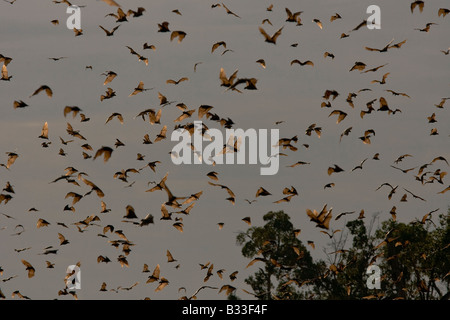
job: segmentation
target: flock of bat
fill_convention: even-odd
[[[76,204],[92,194],[98,197],[100,204],[99,212],[72,224],[82,233],[95,226],[103,227],[98,236],[106,239],[108,244],[122,250],[116,261],[123,267],[128,267],[131,248],[137,244],[127,238],[121,227],[111,225],[101,226],[101,215],[112,214],[104,201],[105,194],[97,184],[87,178],[89,174],[71,166],[49,183],[68,183],[81,190],[81,183],[89,188],[89,192],[71,191],[64,197],[72,201],[64,207],[63,211],[76,212]],[[145,192],[164,192],[168,199],[161,204],[161,224],[168,220],[177,231],[183,232],[183,218],[187,218],[204,192],[199,191],[187,196],[176,196],[169,187],[170,181],[168,172],[159,182],[151,181],[152,187]],[[447,172],[442,167],[436,168],[437,164],[450,165],[444,156],[436,155],[429,162],[405,169],[399,167],[399,163],[412,155],[403,153],[389,166],[406,174],[413,171],[415,180],[422,186],[435,183],[444,185],[438,194],[446,194],[450,189],[444,182]],[[67,123],[68,138],[59,137],[59,156],[68,156],[64,149],[69,143],[80,142],[83,160],[101,158],[107,163],[119,148],[126,147],[118,138],[114,146],[103,146],[95,151],[80,130]],[[160,110],[148,108],[135,116],[154,125],[163,125],[153,141],[147,133],[140,141],[145,145],[151,145],[166,139],[168,125],[161,123],[162,109],[176,103],[159,92]],[[218,85],[241,95],[246,90],[257,90],[258,79],[251,77],[237,77],[237,70],[229,76],[222,67],[218,73]],[[106,19],[114,18],[118,25],[109,30],[99,25],[107,37],[113,37],[123,23],[147,14],[145,8],[123,10],[119,4],[111,0],[103,0],[109,5],[117,8],[115,12],[106,15]],[[330,224],[333,219],[332,210],[326,203],[321,210],[306,209],[307,218],[331,239],[339,230],[331,230]],[[401,113],[400,109],[390,107],[384,96],[366,102],[366,108],[360,111],[361,119],[375,112],[385,112],[389,115]],[[348,111],[333,109],[332,102],[342,94],[332,89],[327,89],[322,96],[321,108],[331,109],[328,117],[335,117],[338,125],[346,119]],[[231,129],[235,122],[228,117],[223,117],[213,112],[214,106],[202,105],[197,109],[198,118],[218,123],[222,127]],[[147,167],[155,173],[162,161],[154,160],[139,168],[128,168],[115,172],[112,176],[132,187],[135,181],[129,182],[131,175],[139,174]],[[162,275],[159,262],[153,269],[144,263],[142,273],[149,273],[146,283],[157,283],[155,292],[161,291],[171,282]],[[141,227],[155,224],[154,215],[150,213],[140,220],[132,205],[127,205],[122,222]],[[396,193],[402,192],[401,202],[407,201],[408,196],[423,202],[427,200],[405,188],[385,182],[375,190],[388,190],[387,197],[390,201]],[[174,120],[176,129],[182,128],[192,133],[195,128],[193,123],[180,124],[195,115],[196,109],[190,109],[181,101],[175,105],[182,113]],[[286,22],[302,30],[304,11],[293,12],[289,9],[270,5],[264,9],[269,14],[274,10],[285,10]],[[226,200],[235,205],[237,197],[230,187],[219,183],[219,172],[211,171],[206,176],[209,185],[225,190],[228,196]],[[157,33],[170,33],[170,41],[176,40],[180,44],[189,35],[183,30],[172,30],[168,20],[157,24]],[[103,73],[106,92],[99,97],[101,104],[116,96],[115,90],[109,86],[119,74],[110,70]],[[259,28],[261,39],[271,45],[277,45],[277,41],[287,26],[283,26],[270,36],[262,26],[266,24],[273,25],[267,17]],[[201,290],[207,289],[230,294],[238,289],[230,283],[219,287],[203,285],[191,295],[185,294],[180,299],[195,299]],[[141,54],[146,50],[157,51],[156,46],[145,42],[140,53],[129,46],[125,46],[143,67],[149,66],[149,59]],[[364,47],[368,51],[382,54],[392,50],[399,50],[407,43],[406,39],[395,43],[393,39],[381,48]],[[64,119],[71,114],[74,120],[79,115],[81,123],[89,122],[90,118],[77,106],[65,106],[63,110]],[[347,72],[374,73],[388,64],[370,67],[364,62],[357,61]],[[291,138],[281,138],[278,144],[284,151],[276,156],[287,156],[284,150],[297,151],[298,135]],[[13,186],[8,180],[0,195],[0,204],[7,208],[8,203],[13,200],[15,193]],[[14,59],[0,53],[0,60],[3,64],[0,81],[14,82],[13,75],[9,75],[7,67]],[[215,274],[223,280],[225,269],[214,269],[214,263],[200,264],[200,270],[206,270],[205,283]],[[49,123],[45,122],[39,137],[44,149],[58,142],[50,140]],[[29,279],[39,275],[39,267],[31,264],[27,259],[19,258]],[[283,198],[272,203],[289,202],[299,194],[293,185],[282,190]],[[15,162],[21,155],[15,152],[6,152],[8,160],[0,165],[6,170],[13,171]],[[449,96],[433,106],[437,109],[428,118],[428,123],[432,124],[438,121],[438,113],[444,109],[444,105]],[[16,271],[0,266],[0,275],[7,274],[1,279],[3,283],[18,277]],[[28,98],[45,93],[49,98],[53,98],[53,90],[47,85],[40,85]],[[236,19],[244,19],[222,3],[211,4],[211,9],[218,10],[222,7],[226,14]],[[271,192],[261,186],[256,192],[254,199],[241,199],[250,205],[260,197],[272,196]],[[323,128],[314,123],[305,130],[304,135],[321,137]],[[77,298],[76,291],[67,289],[67,281],[73,274],[68,274],[61,282],[63,287],[57,295],[71,295]],[[369,146],[376,133],[374,129],[367,129],[358,139]],[[224,40],[212,44],[211,55],[222,46],[222,55],[231,51]],[[370,88],[347,94],[346,101],[351,109],[355,108],[354,98]],[[116,120],[123,124],[125,119],[120,112],[114,112],[106,118],[105,125]],[[415,1],[410,5],[411,13],[422,12],[426,6],[424,1]],[[328,177],[348,170],[334,163],[327,170]],[[154,88],[146,88],[142,80],[128,96],[140,94]],[[233,140],[224,145],[223,153],[238,151],[239,145]],[[139,282],[127,287],[120,286],[116,289],[108,289],[104,281],[98,291],[132,290]],[[366,19],[350,31],[341,34],[340,39],[348,38],[354,32],[367,25]],[[391,72],[387,72],[370,83],[385,86]],[[295,58],[289,64],[315,68],[312,60],[301,61]],[[165,84],[176,86],[190,80],[187,76],[176,80],[168,79]],[[36,228],[47,228],[55,223],[39,217]],[[26,110],[30,102],[15,100],[12,108]],[[71,243],[61,232],[57,232],[60,248]],[[23,224],[16,224],[13,236],[20,236],[26,229]],[[47,255],[56,254],[59,249],[49,245],[41,254]],[[415,30],[428,33],[436,23],[431,22]],[[445,8],[438,8],[437,17],[444,19],[450,11]],[[350,171],[362,170],[369,158],[365,158]],[[388,93],[410,99],[409,94],[386,89]],[[99,254],[97,263],[111,263],[111,258]],[[338,12],[329,18],[330,25],[343,18]],[[440,209],[435,209],[416,222],[423,223],[431,219],[431,214]],[[347,127],[340,136],[339,141],[351,133],[353,127]],[[356,211],[338,213],[333,220],[356,213]],[[287,167],[308,166],[309,162],[298,161]],[[335,59],[335,54],[326,51],[322,56],[326,59]],[[322,30],[325,24],[318,19],[312,19],[314,23]],[[74,29],[75,37],[83,36],[86,30]],[[255,61],[265,70],[267,64],[263,58]],[[177,261],[167,249],[168,264]],[[238,271],[233,271],[228,276],[231,282],[237,278]],[[11,296],[30,299],[17,290]],[[396,220],[396,205],[390,211],[392,219]],[[322,188],[329,189],[334,188],[336,183],[330,182]],[[265,259],[258,257],[249,263],[247,267]],[[137,161],[144,161],[145,154],[137,153]],[[241,220],[251,226],[251,219],[248,215]],[[12,215],[1,213],[5,219],[17,219]],[[52,3],[71,5],[70,1],[64,0]],[[54,263],[46,260],[46,268],[54,268]],[[364,219],[364,210],[360,210],[357,219]],[[438,135],[437,128],[432,128],[429,135]],[[49,57],[55,62],[68,57]],[[371,160],[379,160],[380,153],[375,153]],[[69,228],[66,224],[57,222],[59,228]],[[28,250],[29,248],[14,249],[18,253]],[[93,66],[86,66],[86,72],[94,70]],[[59,25],[59,20],[51,20],[52,25]],[[36,213],[40,211],[34,207],[28,211]],[[338,272],[334,264],[329,272]],[[194,65],[195,73],[202,61]],[[219,221],[218,228],[223,229],[224,223]],[[445,55],[449,54],[449,49],[440,51]],[[186,293],[186,288],[182,287],[177,291]],[[172,13],[182,15],[176,8]],[[294,236],[300,234],[300,229],[296,229]],[[13,5],[17,0],[5,1]],[[307,242],[314,249],[314,241]],[[299,260],[303,254],[297,249]],[[5,297],[0,287],[0,298]],[[203,133],[209,128],[204,125]],[[288,283],[296,282],[292,278]],[[285,122],[280,120],[275,125]],[[307,149],[309,144],[302,144]],[[109,237],[117,236],[118,240]]]

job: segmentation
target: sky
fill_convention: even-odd
[[[449,17],[438,17],[438,9],[449,7],[446,1],[426,1],[422,12],[417,8],[411,13],[410,1],[276,1],[271,12],[267,11],[270,1],[225,1],[225,5],[239,17],[227,13],[221,5],[212,9],[213,1],[118,1],[125,12],[142,7],[146,9],[142,16],[119,22],[107,14],[117,12],[117,8],[100,1],[72,1],[81,7],[81,36],[66,28],[67,5],[44,1],[18,0],[12,4],[0,2],[0,54],[13,59],[7,66],[11,81],[0,81],[1,115],[0,163],[7,163],[7,151],[20,155],[10,168],[0,167],[0,185],[10,182],[15,192],[10,202],[0,204],[0,218],[0,265],[4,271],[0,278],[16,277],[0,284],[0,288],[7,298],[16,290],[33,299],[73,299],[69,296],[58,296],[68,266],[81,262],[81,289],[76,291],[79,299],[175,299],[192,294],[203,285],[218,287],[228,283],[238,288],[236,295],[246,299],[254,298],[241,290],[252,290],[243,280],[255,272],[236,244],[236,235],[249,227],[241,218],[251,217],[251,226],[263,226],[263,214],[284,209],[294,226],[302,230],[299,240],[316,242],[316,249],[310,251],[314,258],[324,259],[329,241],[306,216],[306,208],[319,210],[326,204],[333,209],[333,216],[345,211],[357,212],[331,223],[332,230],[341,229],[364,208],[367,224],[376,216],[375,224],[390,218],[389,210],[396,205],[398,220],[405,223],[418,219],[431,210],[446,213],[449,203],[449,193],[438,194],[448,186],[448,180],[423,185],[415,179],[420,166],[440,156],[450,160],[449,101],[441,108],[436,107],[444,97],[450,97],[449,56],[441,52],[449,48]],[[241,165],[174,164],[169,153],[177,142],[170,139],[175,126],[198,120],[197,110],[200,105],[213,105],[212,112],[234,121],[233,128],[279,130],[280,139],[298,136],[297,151],[280,149],[279,170],[275,175],[260,176],[260,165]],[[189,215],[183,217],[183,233],[171,226],[175,221],[161,221],[161,204],[168,200],[164,191],[144,192],[152,187],[151,181],[159,182],[168,172],[167,185],[176,196],[185,197],[203,191]],[[93,193],[74,205],[76,212],[62,210],[72,199],[65,197],[68,192],[87,193],[90,189],[80,181],[78,186],[61,181],[49,183],[63,174],[66,167],[74,167],[102,190],[106,196],[100,199]],[[109,224],[122,231],[134,245],[128,257],[129,267],[122,267],[116,259],[123,252],[107,243],[120,237],[107,232],[108,239],[97,235]],[[222,67],[228,76],[238,69],[237,78],[257,78],[256,90],[226,91],[218,76]],[[370,15],[365,10],[373,3],[381,8],[381,29],[370,30],[365,27],[351,31]],[[133,206],[139,219],[151,213],[155,223],[144,227],[122,222],[127,204]],[[141,272],[145,263],[152,271],[158,264],[169,285],[156,293],[157,283],[145,284],[149,274]],[[114,149],[107,163],[101,158],[83,159],[81,147],[85,142],[92,146],[91,157],[103,145]],[[379,97],[384,97],[395,114],[380,111],[359,117],[367,102],[375,99],[374,108],[379,109]],[[160,161],[154,172],[147,168],[129,175],[128,184],[113,177],[116,172],[130,168],[142,169],[149,161]],[[158,24],[168,20],[170,31],[181,30],[188,35],[180,42],[170,40],[170,33],[158,33]],[[151,124],[136,115],[149,108],[162,111],[161,124]],[[225,269],[223,281],[216,274],[207,282],[202,281],[207,273],[198,264],[214,263],[214,270]],[[73,224],[94,214],[101,218],[80,233]],[[197,299],[226,299],[226,294],[211,289],[200,291]],[[86,122],[63,112],[65,106],[78,106],[90,120]],[[325,90],[337,90],[340,96],[331,101],[332,108],[321,107]],[[165,124],[168,129],[166,139],[149,145],[141,143],[147,133],[152,142]],[[282,189],[295,186],[299,194],[286,203],[273,203],[284,197]],[[392,40],[392,44],[407,40],[403,46],[382,53],[369,51],[364,47],[382,48]],[[301,13],[302,26],[286,21],[286,8]],[[283,27],[275,45],[264,41],[259,25],[271,35]],[[175,106],[182,102],[195,114],[180,122],[173,122],[183,112]],[[235,204],[228,202],[226,190],[209,185],[208,181],[226,185],[236,194]],[[386,65],[375,72],[349,71],[357,61],[364,62],[368,69]],[[46,121],[49,128],[49,148],[43,148],[39,136]],[[273,194],[249,204],[244,199],[253,200],[260,186]],[[68,122],[85,137],[86,141],[69,136],[66,131]],[[304,135],[311,123],[322,128],[321,137]],[[394,198],[388,200],[388,187],[377,188],[385,182],[399,186]],[[425,170],[449,171],[445,161],[436,161]],[[404,188],[427,200],[423,201],[408,196],[408,202],[400,202]],[[50,99],[44,92],[31,96],[40,85],[48,85],[54,93]],[[370,146],[359,139],[369,128],[375,130]],[[37,269],[34,278],[28,278],[22,258]],[[128,46],[149,59],[148,67],[131,54]],[[343,110],[348,116],[338,124],[335,115],[329,116],[332,110]],[[114,98],[100,101],[108,86],[117,91]],[[98,291],[104,281],[108,290],[137,284],[132,290]],[[149,90],[129,97],[141,80]],[[114,112],[122,113],[124,124],[115,119],[105,124],[107,118]],[[106,86],[104,73],[111,70],[118,76]],[[345,171],[328,175],[327,168],[336,164]],[[172,104],[160,107],[158,92],[164,95]],[[208,127],[224,130],[219,123],[203,118]],[[291,64],[294,59],[313,61],[314,66]],[[109,30],[120,24],[113,36],[107,37],[99,24]],[[345,101],[349,93],[357,93],[353,108]],[[212,181],[205,175],[212,170],[218,172],[219,181]],[[58,250],[56,255],[41,255],[49,245]],[[101,199],[111,209],[110,213],[99,213]],[[29,107],[14,109],[13,102],[22,99]],[[41,218],[51,223],[48,227],[36,228],[36,222]],[[70,243],[61,247],[57,234],[62,233]],[[109,256],[111,263],[97,263],[98,255]],[[175,85],[165,82],[183,77],[190,79]],[[385,84],[371,83],[389,72]],[[227,43],[211,53],[213,44],[220,41]],[[395,96],[385,90],[406,93],[411,97]],[[166,255],[168,249],[177,261],[168,263]],[[430,22],[434,22],[429,32],[418,31]],[[362,170],[351,170],[367,157]],[[438,122],[429,124],[427,118],[434,113]],[[143,49],[143,43],[154,44],[155,50]],[[231,281],[228,275],[238,270],[237,280]],[[114,148],[115,139],[122,141],[126,146]],[[14,235],[19,224],[26,230],[19,235]],[[395,159],[406,154],[412,155],[396,164]],[[308,165],[288,167],[298,161],[305,161]],[[143,162],[135,159],[138,152],[146,156]],[[330,17],[337,13],[343,18],[330,22]],[[340,139],[342,133],[350,126],[352,132]],[[53,269],[46,268],[46,260],[56,264]],[[65,146],[59,138],[75,140]],[[326,51],[333,53],[335,58],[323,58]],[[322,30],[313,20],[318,18],[323,24]],[[266,68],[255,62],[264,58]],[[415,168],[405,173],[390,166],[404,169]],[[323,189],[331,181],[336,187]],[[266,17],[273,25],[261,23]],[[434,127],[439,135],[429,135]],[[378,152],[380,161],[371,159]],[[61,147],[67,156],[58,155]],[[59,26],[49,21],[59,19]],[[216,225],[224,222],[222,231]],[[49,58],[67,57],[58,61]],[[341,39],[342,32],[350,36]],[[18,252],[13,249],[31,248]]]

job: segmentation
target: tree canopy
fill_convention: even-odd
[[[324,251],[328,252],[326,258],[314,260],[308,250],[298,238],[300,230],[295,230],[288,215],[282,211],[266,213],[263,218],[265,225],[258,227],[254,226],[237,235],[237,244],[241,246],[243,256],[250,259],[248,268],[257,268],[256,272],[245,280],[254,292],[249,292],[259,299],[388,299],[431,300],[450,299],[450,208],[447,214],[439,214],[435,222],[428,213],[420,220],[415,220],[408,223],[399,222],[392,218],[379,222],[374,230],[374,219],[367,226],[363,219],[357,219],[347,222],[339,238],[333,233],[330,237],[332,241]]]

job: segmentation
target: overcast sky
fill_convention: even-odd
[[[276,1],[271,12],[267,11],[270,1],[228,1],[224,4],[241,18],[227,14],[223,7],[212,8],[213,1],[119,1],[124,11],[145,7],[144,15],[119,24],[108,14],[118,10],[100,1],[72,1],[81,7],[81,37],[66,28],[67,4],[56,4],[49,0],[18,0],[13,4],[0,2],[0,54],[13,59],[7,66],[11,79],[0,83],[2,110],[1,119],[0,162],[6,163],[8,151],[20,155],[10,169],[0,167],[0,184],[10,181],[15,191],[10,202],[1,204],[0,211],[13,219],[0,215],[0,265],[4,271],[0,278],[18,277],[0,284],[0,288],[9,299],[14,290],[35,299],[71,298],[57,295],[63,287],[66,267],[81,261],[81,290],[76,291],[80,299],[174,299],[191,294],[204,284],[219,287],[228,283],[238,288],[238,297],[252,299],[240,289],[251,290],[243,281],[257,268],[245,268],[249,261],[242,256],[235,236],[249,227],[240,219],[249,216],[254,227],[263,225],[262,216],[269,211],[285,210],[295,227],[302,230],[299,240],[316,242],[313,257],[324,258],[323,250],[329,241],[306,216],[306,208],[319,210],[327,203],[335,215],[348,210],[357,212],[331,223],[331,229],[340,229],[364,208],[367,224],[375,213],[380,221],[390,218],[389,210],[396,205],[398,221],[409,222],[434,209],[447,210],[450,193],[437,194],[449,185],[448,181],[423,185],[414,178],[420,166],[441,155],[450,161],[449,101],[441,108],[434,107],[445,97],[450,97],[449,56],[440,52],[449,48],[449,17],[438,17],[438,9],[448,7],[448,1],[427,1],[422,12],[410,10],[410,1],[292,1]],[[280,150],[289,156],[280,158],[280,171],[274,176],[260,176],[260,165],[173,165],[169,153],[176,143],[169,140],[177,117],[182,113],[175,105],[180,102],[197,111],[181,125],[198,119],[197,108],[201,105],[213,105],[211,112],[234,121],[234,128],[279,129],[280,138],[298,137],[298,151]],[[161,204],[168,200],[164,191],[148,192],[150,180],[159,182],[168,173],[167,187],[178,197],[204,191],[188,216],[183,216],[184,232],[180,232],[171,225],[176,221],[161,221]],[[71,191],[83,194],[91,190],[80,181],[80,187],[60,181],[50,185],[69,165],[88,174],[87,178],[101,188],[106,197],[99,199],[94,193],[75,204],[76,212],[62,211],[72,201],[64,197]],[[108,223],[122,231],[134,245],[128,257],[129,267],[121,267],[117,259],[122,252],[108,244],[119,237],[108,232],[109,239],[97,236]],[[257,90],[225,91],[218,77],[221,67],[229,77],[237,69],[237,78],[257,78]],[[163,107],[161,124],[152,125],[135,116],[147,108],[160,109],[158,91],[176,103]],[[350,31],[370,16],[365,11],[372,3],[381,7],[381,29]],[[159,264],[170,285],[155,293],[156,283],[146,284],[148,274],[141,272],[145,262],[152,271]],[[133,205],[140,220],[151,212],[156,223],[143,227],[121,222],[127,205]],[[103,145],[114,149],[110,161],[83,159],[81,145],[88,142],[92,147],[91,156]],[[148,168],[129,176],[128,183],[135,182],[129,189],[123,181],[113,178],[115,172],[130,168],[138,169],[157,159],[156,174]],[[375,99],[374,108],[379,109],[379,97],[384,97],[395,114],[377,112],[359,117],[367,102]],[[208,185],[210,171],[218,171],[219,183],[228,186],[236,195],[236,204],[230,204],[226,190]],[[168,21],[170,31],[181,30],[187,34],[182,42],[170,41],[170,33],[158,33],[158,23]],[[214,270],[225,269],[223,281],[216,274],[206,283],[202,282],[206,272],[198,264],[214,263]],[[74,223],[94,214],[101,219],[80,234]],[[293,185],[300,193],[288,203],[273,204],[283,197],[282,189]],[[80,116],[63,115],[64,106],[78,106],[91,121],[80,123]],[[396,44],[406,39],[404,46],[384,53],[367,51],[365,47],[382,48],[393,39]],[[145,134],[153,141],[164,125],[168,128],[167,139],[147,146],[141,142]],[[320,108],[326,89],[340,92],[330,108]],[[271,35],[284,26],[276,45],[264,42],[259,25]],[[285,7],[294,12],[301,11],[302,27],[287,21]],[[38,137],[45,122],[49,125],[49,148],[43,148]],[[349,71],[356,61],[364,62],[368,69],[387,64],[376,72]],[[273,194],[249,205],[244,199],[252,200],[261,186]],[[216,290],[203,290],[198,299],[226,299]],[[305,135],[305,130],[313,123],[322,128],[321,138]],[[375,191],[385,181],[399,188],[392,200],[387,200],[388,186]],[[109,290],[140,283],[130,291],[98,292],[103,281]],[[426,202],[408,196],[408,202],[400,202],[404,187],[423,198]],[[68,122],[88,140],[70,137],[66,132]],[[36,268],[36,276],[28,280],[22,258]],[[52,99],[43,93],[30,97],[43,84],[54,90]],[[370,146],[359,139],[368,128],[375,130]],[[437,161],[425,170],[449,171],[446,162]],[[330,112],[335,109],[347,112],[347,117],[338,124]],[[103,72],[115,71],[119,75],[105,87]],[[141,80],[150,90],[128,97]],[[116,98],[100,101],[108,86],[116,90]],[[126,45],[149,59],[149,66],[137,60]],[[122,113],[123,125],[115,119],[105,125],[106,119],[114,112]],[[328,176],[327,169],[335,163],[346,171]],[[313,61],[314,66],[290,65],[293,59]],[[40,255],[48,245],[58,249],[58,255]],[[99,24],[110,30],[120,24],[113,37],[106,37]],[[22,109],[13,109],[14,100],[22,100],[30,106]],[[39,217],[51,222],[47,228],[35,228]],[[212,44],[225,40],[227,51],[222,47],[211,53]],[[350,92],[357,93],[353,108],[345,101]],[[219,123],[203,118],[207,127],[223,129]],[[58,233],[62,233],[71,243],[59,246]],[[109,256],[111,264],[97,263],[98,255]],[[26,229],[22,234],[12,236],[15,226],[20,224]],[[100,200],[104,201],[112,212],[100,213]],[[177,80],[183,77],[190,79],[175,85],[165,83],[169,79]],[[386,84],[370,83],[388,73]],[[387,89],[409,94],[410,98],[392,95]],[[166,254],[168,249],[177,261],[168,264]],[[142,49],[145,42],[155,45],[156,51]],[[419,32],[428,22],[434,22],[429,32]],[[310,162],[306,166],[286,167],[298,161]],[[413,155],[396,164],[395,160],[404,153]],[[341,133],[350,126],[353,130],[340,141]],[[231,283],[228,275],[239,270],[237,279]],[[362,170],[351,170],[367,157]],[[429,124],[427,118],[434,113],[438,122]],[[46,269],[46,260],[55,263],[55,269]],[[59,137],[75,141],[62,146]],[[416,168],[405,174],[390,165],[405,169]],[[116,139],[125,143],[124,147],[114,148]],[[137,152],[145,155],[144,161],[136,161]],[[324,185],[335,182],[334,188],[324,190]],[[329,22],[336,12],[343,18]],[[334,54],[334,59],[323,57],[326,51]],[[322,30],[313,21],[318,18],[323,24]],[[217,222],[225,222],[224,229],[218,230]],[[266,68],[255,62],[264,58]],[[68,57],[57,62],[50,57]],[[267,17],[272,24],[261,25]],[[429,135],[436,127],[439,135]],[[379,152],[380,161],[371,160]],[[351,35],[341,40],[342,32]],[[58,155],[60,147],[67,156]],[[39,212],[27,212],[34,206]],[[177,290],[184,286],[187,292]]]

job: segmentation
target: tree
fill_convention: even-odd
[[[398,298],[404,299],[425,300],[449,299],[450,279],[450,215],[440,215],[437,226],[431,219],[423,222],[415,221],[408,224],[399,223],[391,219],[384,222],[378,233],[379,236],[388,230],[393,230],[390,235],[392,240],[385,243],[382,248],[383,260],[380,265],[383,273],[386,277],[384,283],[384,292],[387,299]]]
[[[372,223],[368,229],[361,218],[347,222],[346,227],[352,238],[352,245],[350,249],[344,249],[345,241],[335,242],[329,253],[329,263],[323,262],[321,271],[323,275],[314,282],[314,292],[317,299],[330,299],[334,300],[349,299],[355,299],[367,296],[371,293],[366,284],[366,272],[374,255],[374,236],[371,236]]]
[[[354,220],[347,223],[346,227],[353,239],[351,248],[347,249],[334,250],[336,264],[330,264],[319,281],[314,282],[314,291],[317,297],[324,299],[367,299],[371,298],[386,299],[428,300],[443,299],[450,299],[450,215],[441,214],[436,225],[429,216],[425,216],[421,221],[416,220],[409,223],[401,223],[393,219],[384,220],[378,229],[373,234],[367,229],[362,220]],[[380,269],[380,289],[370,289],[367,285],[367,268],[371,265],[377,265]]]
[[[265,213],[263,220],[267,223],[261,227],[251,227],[245,232],[238,233],[237,240],[238,245],[242,246],[242,252],[243,256],[252,259],[249,263],[247,267],[258,264],[263,263],[263,267],[259,267],[257,272],[244,281],[253,288],[253,294],[259,299],[269,300],[274,299],[299,299],[304,296],[302,292],[298,290],[304,283],[317,276],[316,269],[311,256],[306,248],[298,238],[288,215],[282,211]]]
[[[420,220],[415,220],[408,223],[400,222],[393,218],[374,224],[379,219],[376,215],[367,226],[362,218],[348,221],[341,233],[340,239],[336,239],[333,232],[332,242],[327,251],[327,260],[314,261],[308,251],[299,240],[288,215],[282,211],[267,213],[263,218],[266,223],[263,227],[252,227],[238,235],[237,243],[242,246],[242,255],[252,259],[247,267],[263,263],[254,274],[245,280],[252,288],[255,296],[259,299],[373,299],[446,300],[450,299],[450,207],[447,214],[439,214],[437,219],[432,219],[431,211]],[[368,266],[378,266],[380,287],[369,286]],[[346,243],[349,236],[351,240],[350,246]]]

